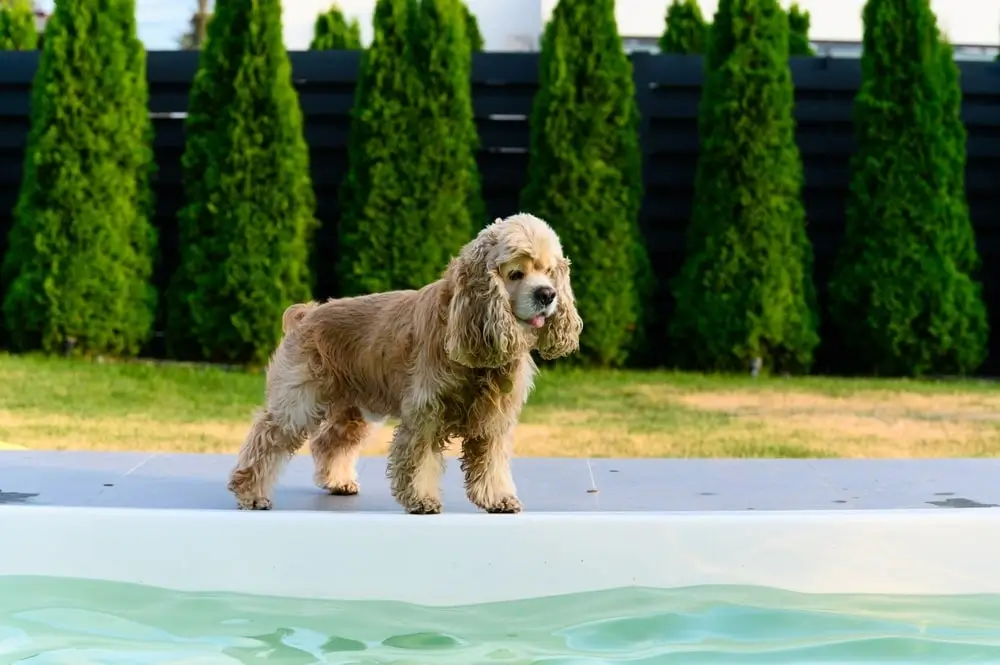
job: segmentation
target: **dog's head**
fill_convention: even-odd
[[[445,342],[448,358],[469,367],[498,367],[512,362],[535,347],[546,360],[567,355],[578,349],[583,323],[577,311],[570,281],[570,263],[563,253],[558,237],[548,224],[536,217],[524,213],[497,220],[482,230],[452,261],[445,274],[452,296],[449,307]]]

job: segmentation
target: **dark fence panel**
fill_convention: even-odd
[[[661,287],[656,302],[660,321],[668,319],[672,305],[668,285],[683,259],[683,238],[691,208],[695,165],[698,149],[697,114],[702,82],[701,58],[696,56],[635,54],[633,59],[637,97],[642,115],[645,190],[642,225]],[[793,58],[791,67],[796,89],[797,140],[805,168],[805,204],[816,257],[816,281],[823,298],[832,262],[843,232],[849,160],[855,146],[851,122],[853,100],[861,78],[858,60],[827,58]],[[346,147],[358,60],[356,52],[292,52],[293,77],[302,106],[322,229],[318,235],[317,296],[323,298],[337,293],[331,257],[336,255],[337,192],[347,167]],[[515,213],[527,172],[528,118],[537,84],[537,54],[487,53],[475,55],[472,80],[473,102],[481,143],[478,159],[490,218]],[[962,62],[963,116],[968,132],[967,194],[983,265],[982,275],[993,329],[1000,332],[1000,218],[994,213],[1000,206],[1000,63]],[[161,288],[177,264],[177,211],[182,201],[181,162],[189,87],[197,65],[197,54],[182,52],[150,52],[148,58],[150,105],[156,131],[155,150],[159,171],[155,182],[162,257],[156,279]],[[3,252],[21,177],[32,77],[38,62],[35,53],[3,53],[0,71],[0,248]],[[833,334],[826,330],[822,366],[836,367],[837,345]],[[992,336],[991,355],[983,372],[1000,374],[1000,334]]]

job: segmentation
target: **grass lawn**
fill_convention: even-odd
[[[516,450],[519,456],[670,457],[922,457],[989,456],[1000,454],[1000,384],[982,381],[948,382],[832,379],[827,378],[753,379],[664,372],[547,370],[538,379],[518,431]],[[0,443],[39,449],[233,452],[238,449],[263,392],[263,375],[209,368],[139,363],[103,363],[0,354]],[[384,454],[392,430],[386,426],[368,448],[366,454]]]

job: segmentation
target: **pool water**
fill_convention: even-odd
[[[268,665],[347,664],[562,665],[746,664],[877,663],[1000,663],[1000,596],[923,597],[860,595],[806,595],[759,587],[693,587],[670,590],[632,588],[463,607],[427,607],[395,602],[303,600],[222,593],[184,593],[130,584],[38,577],[0,577],[0,665]]]

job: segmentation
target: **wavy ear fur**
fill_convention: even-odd
[[[509,299],[492,254],[497,241],[495,232],[487,227],[452,260],[445,275],[452,291],[447,320],[445,338],[445,351],[450,360],[471,368],[497,368],[511,363],[528,351],[528,345],[509,304]]]
[[[568,355],[579,349],[579,338],[584,325],[576,307],[570,279],[570,260],[562,257],[556,267],[554,279],[558,302],[558,307],[555,314],[541,331],[538,342],[538,352],[543,359],[552,359]]]

